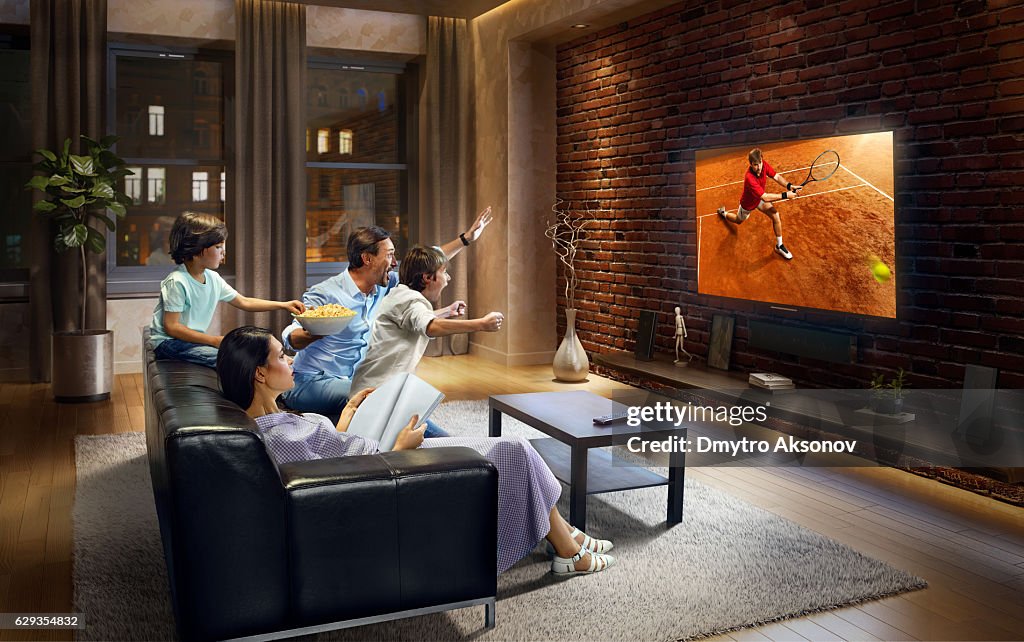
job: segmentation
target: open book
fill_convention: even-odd
[[[413,416],[418,414],[421,425],[443,400],[444,394],[412,373],[401,373],[393,376],[367,396],[359,406],[354,415],[347,432],[355,435],[378,440],[382,451],[391,451],[399,434]]]

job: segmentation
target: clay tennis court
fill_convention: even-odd
[[[840,154],[840,168],[826,181],[808,183],[798,198],[773,203],[782,218],[784,242],[794,257],[788,261],[774,252],[775,238],[770,218],[757,210],[740,226],[722,219],[715,211],[721,206],[730,212],[737,212],[751,146],[696,152],[696,196],[699,293],[769,302],[782,305],[825,309],[892,318],[896,315],[896,279],[893,187],[893,145],[891,132],[878,133],[759,145],[765,160],[788,181],[798,185],[806,178],[810,165],[821,152],[831,149]],[[892,271],[892,278],[882,284],[873,277],[869,256],[878,256]],[[785,190],[769,177],[765,191],[778,194]]]

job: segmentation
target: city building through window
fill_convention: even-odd
[[[347,65],[318,60],[311,64],[307,74],[307,110],[309,130],[317,133],[316,151],[307,150],[306,260],[308,278],[312,283],[322,276],[337,273],[338,265],[347,261],[346,242],[350,233],[363,226],[378,225],[390,231],[400,254],[408,247],[408,197],[405,130],[401,88],[405,81],[402,68],[354,69]],[[321,91],[338,99],[337,104],[325,105],[318,100]]]
[[[112,250],[108,256],[108,285],[112,294],[156,293],[166,272],[167,235],[175,218],[186,210],[214,215],[228,222],[231,203],[225,181],[229,160],[224,133],[231,130],[229,100],[224,91],[233,87],[234,66],[231,52],[178,49],[155,44],[145,48],[115,43],[110,48],[109,94],[111,99],[113,133],[119,136],[117,151],[134,174],[123,179],[123,190],[134,202],[109,239]],[[221,271],[230,275],[230,263]]]

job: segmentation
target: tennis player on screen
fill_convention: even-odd
[[[743,191],[737,212],[726,212],[722,207],[717,212],[725,219],[738,225],[743,223],[754,210],[759,210],[771,219],[776,239],[774,250],[788,261],[794,257],[783,243],[781,218],[773,203],[777,201],[795,198],[802,186],[789,183],[783,175],[776,172],[768,162],[763,159],[761,149],[755,148],[748,153],[749,167],[745,174]],[[772,178],[786,190],[781,193],[767,193],[765,189],[768,178]]]

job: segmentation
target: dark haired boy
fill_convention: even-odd
[[[243,311],[268,311],[282,309],[300,315],[305,309],[303,303],[296,300],[284,302],[245,297],[232,288],[216,271],[225,259],[226,228],[221,220],[211,215],[185,212],[176,219],[170,233],[170,253],[177,266],[161,283],[159,300],[155,308],[151,326],[150,342],[158,359],[174,359],[192,362],[212,368],[216,367],[217,350],[224,336],[206,334],[218,303],[223,301]]]
[[[500,312],[492,312],[478,319],[461,319],[439,318],[434,315],[434,307],[440,299],[441,293],[451,280],[447,272],[448,260],[438,249],[416,245],[408,251],[401,264],[400,283],[383,303],[372,328],[368,351],[356,371],[352,381],[352,390],[356,391],[379,386],[397,373],[414,372],[431,338],[478,331],[495,332],[501,329],[504,318]],[[459,309],[451,316],[460,316],[463,310]]]

